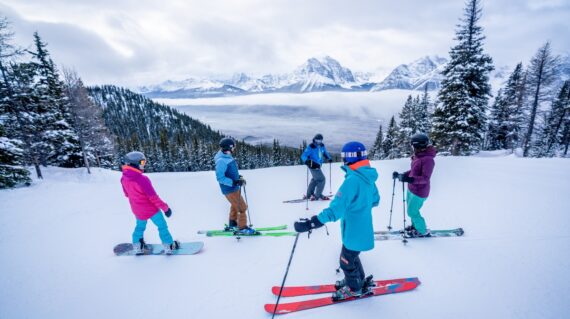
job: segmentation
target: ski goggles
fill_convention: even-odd
[[[323,140],[321,139],[315,139],[314,142],[318,144],[322,144]]]
[[[140,165],[145,165],[147,161],[145,160],[147,159],[143,159],[140,161]]]

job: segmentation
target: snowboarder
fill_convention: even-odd
[[[142,152],[134,151],[125,155],[123,162],[121,183],[125,195],[128,199],[133,213],[136,219],[136,225],[132,237],[133,248],[136,254],[142,254],[145,247],[144,237],[143,236],[149,218],[157,227],[159,232],[159,236],[164,247],[164,254],[171,254],[173,249],[179,248],[179,243],[173,239],[168,229],[168,226],[163,214],[167,217],[172,216],[172,211],[169,207],[156,193],[149,178],[143,174],[146,163],[146,157]]]
[[[238,235],[255,235],[258,233],[252,228],[248,227],[247,222],[247,205],[241,194],[241,187],[246,184],[245,180],[239,173],[237,164],[235,160],[232,156],[236,146],[235,141],[231,138],[222,138],[219,143],[220,149],[215,155],[214,159],[215,163],[216,177],[222,192],[231,204],[229,218],[229,224],[225,227],[224,231],[233,231]]]
[[[430,143],[428,136],[423,133],[416,133],[411,138],[411,145],[414,151],[411,164],[411,169],[403,173],[393,172],[393,178],[408,183],[408,189],[406,193],[407,203],[407,212],[412,222],[411,226],[406,227],[405,231],[407,236],[412,237],[429,237],[430,233],[426,226],[425,219],[420,215],[420,210],[429,195],[430,189],[430,179],[435,166],[434,158],[437,151]]]
[[[321,227],[326,223],[341,220],[342,248],[340,256],[340,267],[343,271],[345,278],[337,283],[338,290],[332,295],[335,300],[340,300],[352,297],[357,297],[367,293],[372,281],[372,277],[365,278],[365,274],[359,256],[360,252],[374,249],[374,233],[372,221],[372,208],[379,204],[380,196],[375,183],[378,177],[376,169],[372,168],[368,159],[366,150],[364,145],[358,142],[349,142],[343,146],[341,155],[344,163],[342,170],[346,172],[345,178],[329,207],[309,219],[295,222],[294,227],[297,232],[305,232]]]
[[[325,145],[323,143],[323,134],[316,134],[310,144],[306,148],[302,154],[301,157],[302,162],[308,167],[312,177],[310,182],[304,199],[317,200],[330,200],[330,198],[322,194],[326,181],[324,174],[321,170],[321,166],[324,158],[330,163],[332,162],[332,158],[326,149]]]

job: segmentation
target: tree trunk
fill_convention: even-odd
[[[33,163],[36,171],[37,177],[39,179],[43,179],[43,177],[40,166],[39,162],[37,158],[38,157],[34,157]]]
[[[530,146],[530,143],[532,136],[539,101],[540,91],[541,86],[542,82],[542,75],[544,68],[544,58],[541,62],[541,65],[539,71],[534,98],[532,106],[531,115],[529,126],[525,139],[523,154],[523,157],[527,157]]]

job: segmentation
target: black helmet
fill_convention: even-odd
[[[235,141],[231,138],[227,137],[220,139],[219,145],[222,151],[233,151],[233,150],[235,147]]]
[[[131,152],[130,152],[124,156],[123,161],[125,164],[137,167],[141,164],[141,161],[146,161],[146,157],[145,156],[142,152],[137,151],[133,151]]]
[[[429,144],[429,139],[427,135],[423,133],[415,133],[411,138],[411,145],[415,148],[420,148],[418,149],[426,148]]]
[[[323,135],[319,133],[318,133],[313,137],[313,141],[315,144],[315,141],[319,140],[322,144],[323,136]]]

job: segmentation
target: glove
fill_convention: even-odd
[[[310,218],[312,219],[302,219],[299,221],[294,223],[294,227],[295,231],[300,232],[306,232],[311,230],[314,229],[322,227],[324,224],[319,221],[318,217],[315,215]]]
[[[234,181],[233,182],[233,186],[240,186],[240,187],[244,185],[245,185],[245,180],[243,179],[239,179]]]
[[[165,216],[168,218],[170,218],[172,214],[172,211],[170,207],[165,213],[164,211]]]
[[[321,165],[311,160],[307,160],[306,162],[305,160],[305,165],[306,165],[311,169],[317,169],[321,167]]]
[[[329,158],[328,161],[328,163],[332,163],[333,162],[332,158]]]
[[[400,181],[408,183],[412,183],[414,182],[414,178],[409,176],[410,175],[404,174],[406,175],[402,174],[400,178]]]
[[[245,179],[244,179],[242,175],[239,175],[239,180],[241,180],[243,185],[246,185],[247,184]]]
[[[398,172],[394,171],[392,175],[392,178],[395,179],[400,179],[400,174]]]

